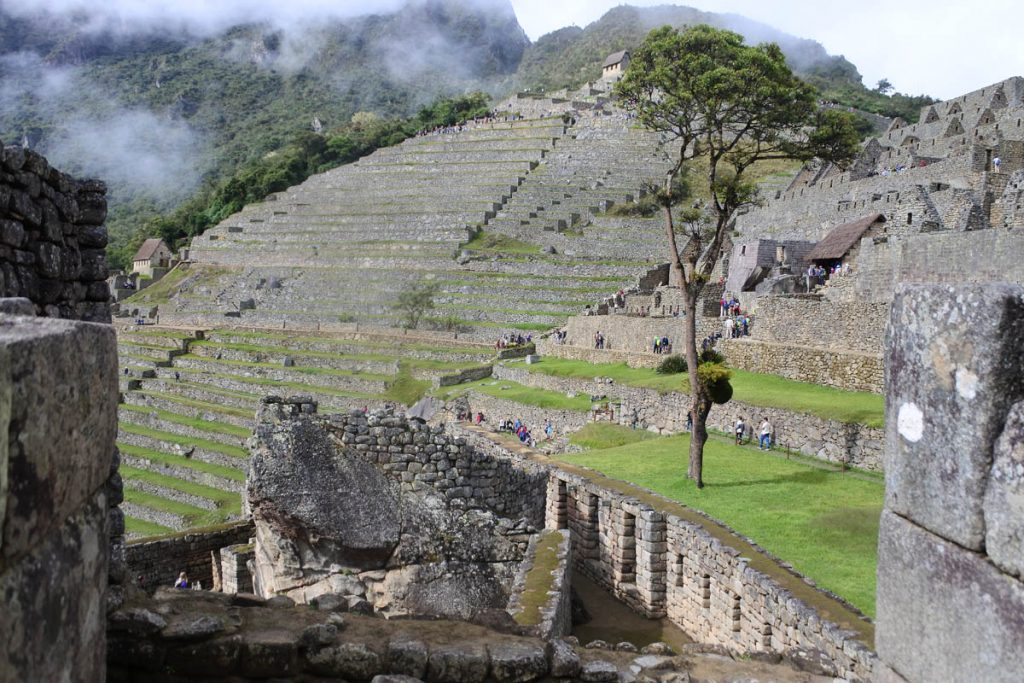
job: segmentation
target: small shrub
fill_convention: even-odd
[[[699,361],[702,363],[706,363],[723,364],[725,361],[725,357],[713,348],[709,348],[702,351],[699,356]]]
[[[671,355],[664,359],[658,366],[656,370],[658,374],[666,375],[677,374],[686,372],[688,368],[686,360],[683,356],[677,354]]]
[[[702,362],[697,369],[697,374],[700,381],[707,389],[711,399],[715,404],[722,405],[732,399],[733,389],[730,382],[731,371],[721,363],[709,362]]]

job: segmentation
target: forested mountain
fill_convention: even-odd
[[[599,75],[601,59],[611,51],[637,46],[650,28],[667,23],[679,26],[705,22],[738,30],[751,41],[776,40],[799,73],[865,108],[895,102],[864,88],[855,67],[841,57],[829,56],[818,43],[789,36],[737,16],[705,13],[685,7],[617,8],[584,29],[568,28],[544,36],[531,46],[508,0],[383,0],[364,4],[379,11],[307,17],[253,15],[251,23],[203,24],[181,20],[117,16],[101,7],[62,14],[49,13],[27,0],[0,0],[0,137],[6,144],[23,143],[38,149],[58,166],[80,175],[104,178],[110,186],[112,253],[118,263],[153,227],[150,222],[180,206],[206,211],[207,219],[190,221],[190,230],[200,230],[214,217],[263,190],[296,178],[349,158],[348,142],[358,152],[402,138],[412,124],[371,130],[349,123],[356,112],[372,112],[385,119],[411,116],[436,99],[481,91],[497,97],[522,88],[554,88],[580,84]],[[218,195],[236,198],[210,207],[204,198]],[[434,121],[447,103],[427,111],[424,121]],[[175,227],[168,237],[185,235]],[[322,153],[334,139],[333,153]]]

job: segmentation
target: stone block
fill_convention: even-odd
[[[510,683],[523,683],[540,679],[548,673],[548,662],[544,648],[540,644],[525,641],[521,642],[513,642],[495,643],[488,646],[491,660],[491,676],[495,681]]]
[[[63,524],[34,537],[32,548],[6,567],[0,577],[0,593],[3,597],[3,607],[0,611],[0,642],[5,643],[0,658],[0,679],[14,681],[104,681],[106,640],[105,630],[107,569],[107,501],[101,491],[91,501],[66,518]],[[59,656],[55,656],[54,645],[59,643]]]
[[[1000,572],[983,555],[966,550],[889,511],[884,511],[880,522],[876,640],[879,658],[908,681],[984,681],[991,683],[1018,681],[1024,668],[1024,584]]]
[[[893,304],[887,348],[887,392],[886,507],[940,535],[974,550],[981,549],[985,533],[982,504],[992,459],[992,450],[1010,406],[1024,395],[1018,372],[1024,361],[1024,287],[1008,285],[976,285],[953,288],[945,286],[907,287],[898,293]]]
[[[1018,402],[1011,410],[1002,434],[996,442],[993,465],[984,501],[984,515],[986,527],[986,551],[991,560],[1004,570],[1018,577],[1024,577],[1024,402]]]
[[[430,683],[482,683],[487,677],[489,667],[487,650],[481,644],[461,643],[436,648],[430,653],[426,680]]]
[[[0,551],[8,559],[25,552],[87,502],[102,487],[109,474],[116,434],[117,386],[116,340],[113,329],[108,326],[39,318],[4,318],[0,320],[0,426],[13,437],[0,446],[0,521],[3,527]]]

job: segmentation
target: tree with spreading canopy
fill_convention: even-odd
[[[663,183],[655,183],[656,198],[664,217],[672,285],[680,287],[684,304],[684,350],[688,366],[693,426],[687,476],[703,488],[702,468],[707,418],[714,403],[725,403],[731,396],[728,371],[717,356],[701,360],[697,347],[695,318],[698,299],[720,260],[738,209],[757,203],[757,188],[752,176],[758,162],[787,159],[808,160],[816,157],[843,165],[854,158],[860,146],[852,115],[832,109],[819,109],[816,90],[793,74],[776,44],[745,45],[740,35],[701,24],[682,31],[667,26],[653,30],[632,56],[632,62],[614,90],[624,107],[635,114],[640,124],[663,135],[667,143],[678,145],[678,154]],[[708,199],[691,203],[691,191],[699,185]],[[697,180],[693,168],[700,167],[705,175]],[[684,200],[689,208],[675,210]]]

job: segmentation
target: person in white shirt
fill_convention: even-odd
[[[767,417],[764,417],[759,430],[759,450],[771,450],[771,442],[772,426]]]

